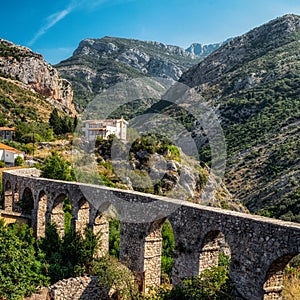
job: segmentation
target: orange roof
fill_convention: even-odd
[[[18,153],[20,154],[24,152],[18,150],[14,148],[9,146],[2,143],[0,143],[0,150],[7,150],[11,152]]]
[[[14,126],[13,128],[5,127],[0,127],[0,131],[5,131],[3,130],[10,131],[15,131],[15,130]]]

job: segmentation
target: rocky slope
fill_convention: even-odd
[[[300,221],[300,209],[299,205],[300,197],[299,182],[300,166],[299,121],[300,117],[299,88],[300,77],[299,70],[299,48],[300,44],[299,21],[300,17],[293,15],[288,15],[273,21],[229,42],[183,75],[178,85],[170,89],[168,94],[175,95],[182,89],[181,84],[191,87],[192,97],[186,97],[182,106],[171,105],[165,101],[161,101],[153,105],[147,112],[168,115],[175,119],[191,132],[200,147],[200,159],[207,163],[211,163],[211,150],[204,127],[194,117],[196,112],[207,107],[212,107],[222,126],[225,135],[227,148],[227,170],[225,176],[226,184],[233,196],[245,203],[251,211],[270,216],[278,217],[287,220]],[[175,131],[163,123],[156,123],[158,127]],[[168,99],[168,95],[164,95],[164,99]]]
[[[75,95],[74,100],[79,110],[86,106],[98,93],[120,82],[130,79],[148,76],[166,78],[175,80],[179,79],[183,72],[196,63],[200,61],[200,57],[194,55],[177,46],[171,46],[156,42],[119,38],[106,37],[99,39],[86,39],[80,42],[79,46],[74,52],[73,56],[55,66],[63,76],[71,82],[75,91]]]
[[[228,157],[226,179],[228,188],[234,195],[245,203],[251,211],[282,218],[286,220],[300,221],[300,191],[299,187],[300,177],[300,133],[299,129],[300,115],[299,85],[300,81],[300,17],[295,15],[286,15],[272,21],[228,42],[198,64],[185,73],[179,81],[193,88],[204,101],[212,105],[221,122],[226,138]],[[202,150],[202,158],[209,157],[209,147],[204,146]],[[197,106],[197,103],[189,103],[190,106]]]
[[[72,102],[73,92],[71,85],[68,81],[60,77],[59,72],[50,65],[46,63],[41,55],[33,52],[29,49],[25,47],[15,45],[12,43],[2,39],[0,39],[0,77],[7,77],[15,81],[15,84],[29,91],[33,91],[44,97],[50,104],[71,115],[75,115],[75,110]]]
[[[0,76],[0,126],[15,126],[19,122],[30,122],[32,121],[42,123],[47,122],[53,109],[53,105],[48,102],[44,97],[39,94],[28,89],[28,86],[16,80],[13,80],[9,78],[4,78]]]
[[[181,149],[176,146],[165,136],[158,134],[146,134],[128,141],[124,144],[110,136],[109,140],[98,139],[94,146],[97,165],[91,160],[87,150],[91,145],[82,143],[75,147],[77,153],[73,157],[73,163],[77,180],[82,182],[103,184],[113,187],[132,190],[174,198],[211,206],[220,207],[243,212],[249,212],[246,208],[233,198],[223,183],[216,190],[211,193],[210,186],[215,184],[213,176],[211,176],[209,168],[200,166],[198,161],[192,157],[185,154]]]
[[[211,53],[215,51],[222,46],[232,40],[232,38],[230,38],[226,40],[226,41],[218,43],[210,44],[205,45],[205,44],[198,43],[194,43],[189,47],[185,50],[188,52],[196,56],[198,56],[202,58],[203,59],[210,55]]]

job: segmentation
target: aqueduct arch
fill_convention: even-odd
[[[13,209],[13,191],[11,183],[9,180],[5,180],[7,181],[4,181],[4,206],[5,210],[10,211],[14,210]]]
[[[282,294],[284,287],[283,277],[285,268],[293,257],[300,253],[293,253],[295,254],[290,254],[282,256],[275,260],[271,265],[267,273],[265,280],[264,287],[263,285],[264,292],[264,296],[263,300],[274,300],[278,299],[278,300],[282,299]]]
[[[221,231],[217,230],[213,230],[209,232],[208,232],[204,238],[199,257],[199,275],[204,269],[209,269],[214,266],[218,266],[219,260],[219,255],[222,253],[228,256],[230,256],[230,251],[229,247],[226,243],[224,234]]]
[[[34,208],[34,196],[32,191],[31,188],[27,187],[25,187],[21,195],[21,199],[20,199],[18,204],[19,208],[23,214],[28,214],[29,216]]]
[[[146,290],[152,285],[157,285],[160,279],[160,272],[157,267],[151,268],[151,261],[161,261],[161,237],[160,228],[167,217],[170,221],[174,232],[175,244],[173,275],[173,282],[178,283],[183,278],[194,276],[199,273],[199,258],[203,265],[209,267],[208,248],[212,250],[209,255],[212,259],[213,265],[217,263],[215,254],[219,252],[220,244],[215,243],[219,238],[221,231],[225,236],[231,251],[230,273],[236,288],[242,299],[261,300],[280,299],[282,279],[282,271],[290,259],[300,252],[300,224],[292,223],[215,208],[202,206],[188,202],[135,192],[115,189],[93,185],[40,178],[38,170],[34,169],[20,169],[12,171],[3,171],[3,194],[5,198],[5,214],[11,214],[13,194],[18,192],[21,196],[24,187],[30,187],[35,200],[35,204],[32,215],[33,225],[38,224],[37,236],[41,236],[45,224],[51,220],[59,223],[62,233],[64,224],[63,209],[64,198],[68,197],[73,206],[78,206],[78,212],[79,224],[89,214],[88,224],[95,230],[109,225],[102,216],[103,211],[102,206],[106,208],[110,205],[117,207],[121,222],[120,253],[121,260],[127,262],[129,266],[136,274],[146,272],[143,278]],[[128,220],[128,208],[136,207],[140,209],[139,214]],[[164,208],[170,208],[168,215],[163,215]],[[87,197],[83,200],[81,195],[83,188]],[[72,211],[74,219],[76,211],[75,207]],[[151,222],[148,215],[151,211]]]
[[[47,208],[47,195],[45,191],[43,189],[39,194],[38,196],[37,209],[38,214],[37,217],[36,235],[39,237],[44,237],[45,235],[46,226],[47,222],[46,218]]]
[[[63,237],[65,232],[65,223],[64,204],[65,202],[68,197],[69,196],[65,193],[61,193],[54,199],[53,204],[53,205],[50,211],[50,220],[51,222],[56,224],[57,231],[60,237]]]

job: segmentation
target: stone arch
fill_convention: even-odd
[[[148,287],[153,286],[159,286],[161,283],[161,274],[162,252],[162,240],[163,242],[162,234],[162,230],[163,226],[168,220],[167,218],[163,218],[155,221],[150,225],[149,230],[145,238],[144,255],[144,265],[141,283],[143,284],[142,290],[147,292]],[[171,222],[168,222],[171,226],[174,235],[174,231]]]
[[[108,202],[102,202],[98,207],[94,207],[93,211],[90,218],[91,220],[90,226],[91,226],[95,235],[101,234],[100,235],[101,242],[99,254],[97,255],[102,256],[110,252],[109,248],[111,231],[113,227],[111,223],[115,220],[117,224],[114,224],[118,227],[117,230],[118,234],[117,238],[120,239],[120,229],[121,225],[119,217],[119,212],[115,206]]]
[[[40,191],[38,196],[37,211],[37,233],[37,237],[44,237],[45,235],[46,223],[47,223],[46,219],[47,207],[47,195],[44,190]]]
[[[22,190],[21,198],[18,203],[19,208],[22,214],[24,214],[31,215],[34,208],[34,198],[32,190],[28,187],[25,187],[23,191]]]
[[[12,185],[10,181],[8,179],[5,183],[4,198],[4,206],[5,210],[10,211],[12,211],[13,207],[13,194]]]
[[[75,226],[76,232],[80,233],[80,234],[84,235],[85,231],[85,229],[89,224],[89,216],[90,206],[88,202],[85,197],[82,197],[78,202],[78,208],[76,222]]]
[[[57,228],[57,231],[60,237],[63,237],[65,233],[65,223],[64,206],[65,200],[68,198],[67,195],[68,194],[62,193],[55,198],[53,204],[52,209],[50,212],[50,218],[51,222],[55,223]]]
[[[169,219],[166,219],[161,228],[162,238],[162,249],[161,256],[162,254],[161,263],[161,279],[162,283],[166,283],[168,284],[172,283],[173,277],[174,258],[175,246],[175,236],[173,227]],[[165,258],[164,260],[164,256],[165,254]],[[162,272],[164,271],[165,273]]]
[[[20,200],[19,186],[18,182],[16,182],[14,187],[13,194],[13,211],[16,212],[21,212],[20,205],[19,207],[19,202],[21,199]]]
[[[300,253],[296,253],[294,254],[290,254],[282,256],[273,261],[268,270],[265,278],[265,282],[263,287],[264,293],[264,300],[271,300],[282,299],[282,293],[284,289],[283,280],[284,270],[287,265],[293,257]]]
[[[209,269],[214,266],[218,266],[219,262],[219,257],[220,253],[224,253],[225,255],[230,256],[230,249],[228,244],[226,243],[224,234],[221,231],[217,230],[212,230],[206,234],[202,243],[202,245],[199,257],[199,275],[204,269]]]
[[[93,232],[97,237],[99,234],[100,240],[100,247],[99,251],[97,255],[99,257],[103,256],[109,252],[109,217],[105,214],[101,212],[98,210],[93,220],[92,227]]]

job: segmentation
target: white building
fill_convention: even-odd
[[[24,160],[24,153],[14,148],[9,146],[2,143],[0,143],[0,160],[1,160],[8,164],[14,164],[15,160],[16,157],[21,156]]]
[[[127,138],[127,130],[128,122],[123,119],[123,117],[120,118],[122,119],[117,119],[95,120],[88,120],[83,122],[84,124],[83,130],[85,139],[89,141],[93,141],[96,140],[97,136],[99,136],[105,139],[107,139],[109,135],[113,134],[118,138],[122,140],[126,140]]]

